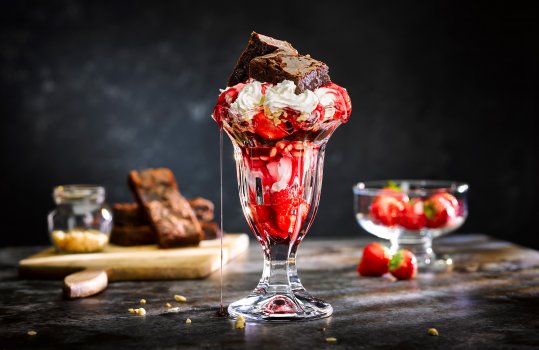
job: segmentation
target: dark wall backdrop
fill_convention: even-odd
[[[249,35],[252,30],[288,40],[300,50],[328,63],[333,80],[349,89],[354,111],[349,123],[339,128],[328,145],[320,209],[310,235],[364,235],[354,221],[351,186],[359,180],[390,178],[458,179],[470,183],[470,218],[460,232],[483,232],[539,248],[538,228],[537,78],[538,16],[535,7],[517,2],[400,2],[363,2],[353,5],[341,3],[261,5],[265,11],[256,10],[249,3],[221,2],[220,8],[207,2],[151,1],[74,1],[1,1],[0,6],[0,79],[2,224],[0,245],[47,243],[45,214],[52,208],[51,189],[57,184],[78,183],[105,184],[110,202],[131,200],[125,179],[129,169],[162,166],[173,168],[185,196],[201,195],[218,201],[218,129],[210,117],[213,105]],[[240,211],[230,142],[225,139],[225,228],[231,231],[248,230]]]

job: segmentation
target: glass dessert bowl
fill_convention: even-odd
[[[351,102],[346,90],[330,81],[326,65],[307,56],[298,56],[297,52],[288,54],[281,52],[279,58],[263,69],[264,81],[272,80],[267,67],[275,67],[287,62],[298,68],[291,78],[272,83],[259,81],[253,75],[256,71],[251,64],[249,79],[233,84],[222,92],[212,115],[233,142],[241,206],[246,220],[262,248],[264,256],[264,266],[262,276],[256,288],[246,297],[231,304],[227,309],[232,318],[241,315],[246,319],[254,321],[269,320],[287,321],[315,319],[330,316],[333,310],[331,305],[314,297],[305,290],[298,276],[296,262],[298,248],[310,227],[317,211],[320,196],[325,148],[328,140],[337,127],[348,120],[351,112]],[[290,44],[253,33],[246,52],[252,47],[280,46],[289,50]],[[317,86],[303,86],[314,82],[320,82]],[[260,59],[274,59],[268,55]],[[242,58],[251,55],[244,52]],[[303,73],[309,76],[304,80]]]
[[[455,230],[462,226],[468,214],[467,205],[468,184],[464,183],[448,181],[414,180],[397,180],[393,181],[382,181],[360,182],[353,187],[354,197],[354,207],[357,221],[361,227],[371,234],[390,241],[392,254],[402,247],[411,250],[417,257],[420,270],[447,270],[452,264],[451,258],[447,256],[439,259],[432,248],[432,240]]]

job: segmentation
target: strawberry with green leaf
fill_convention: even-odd
[[[430,228],[438,228],[443,227],[447,224],[449,220],[457,216],[458,206],[458,202],[455,197],[448,193],[438,193],[427,199],[424,203],[424,212],[426,219],[426,226]]]
[[[417,260],[414,254],[410,251],[406,249],[401,249],[395,253],[389,262],[389,271],[393,276],[399,280],[403,280],[412,279],[416,277],[417,271]]]

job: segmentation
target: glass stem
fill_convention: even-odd
[[[273,293],[289,293],[291,289],[289,277],[289,244],[274,244],[265,251],[264,268],[262,278],[259,285],[264,284],[266,292]]]
[[[429,237],[423,237],[420,241],[414,240],[409,240],[403,239],[392,241],[391,252],[393,254],[400,249],[407,249],[411,251],[416,256],[419,266],[427,266],[431,264],[435,261],[436,257],[434,252],[432,248],[432,239]]]

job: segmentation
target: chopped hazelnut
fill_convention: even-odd
[[[130,313],[135,313],[135,309],[133,308],[129,308],[128,311]]]
[[[26,333],[30,336],[34,336],[37,335],[37,332],[33,330],[31,330]]]
[[[140,302],[141,305],[145,305],[147,301],[145,300],[147,299],[141,299]]]
[[[135,309],[137,315],[142,316],[146,315],[146,310],[143,308],[137,308],[139,309]]]
[[[165,306],[166,308],[170,308],[173,306],[169,303],[166,303]]]
[[[433,328],[429,328],[428,331],[428,335],[433,336],[438,336],[439,334],[437,330],[438,329]]]
[[[192,322],[190,318],[187,318],[185,322],[187,324],[191,324]]]
[[[337,342],[337,339],[334,337],[328,337],[327,339],[326,337],[326,342],[333,343]]]
[[[186,302],[187,300],[187,298],[181,295],[174,295],[174,299],[178,302]]]

